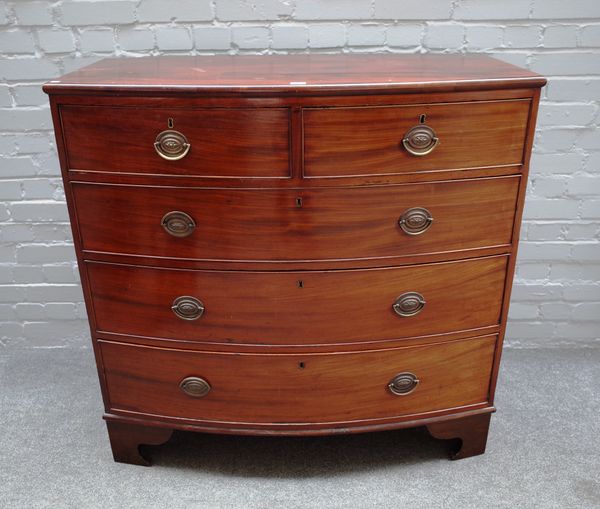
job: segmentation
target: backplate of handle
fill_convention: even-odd
[[[398,223],[402,230],[409,235],[418,235],[424,233],[431,225],[433,221],[433,218],[431,214],[427,209],[420,207],[414,207],[406,210],[399,218]]]
[[[392,306],[393,309],[396,314],[401,317],[409,317],[414,316],[421,312],[426,303],[423,295],[417,292],[406,292],[398,297]]]
[[[182,391],[187,395],[192,397],[199,398],[206,396],[210,392],[211,388],[210,384],[204,379],[200,377],[194,376],[184,378],[180,383],[179,386]]]
[[[185,157],[188,153],[191,146],[186,137],[180,132],[173,130],[165,130],[158,134],[155,140],[154,147],[158,155],[164,159],[170,161],[176,161]]]
[[[186,213],[181,211],[170,211],[163,216],[160,223],[167,233],[175,237],[186,237],[192,234],[196,226],[194,219]]]
[[[388,388],[394,395],[401,396],[409,394],[415,390],[420,381],[415,374],[408,372],[403,372],[395,376],[388,384]]]
[[[436,134],[433,128],[424,124],[418,124],[407,131],[402,141],[403,146],[411,155],[418,156],[425,156],[431,153],[436,148],[439,143],[439,139]]]
[[[181,319],[190,321],[198,319],[203,315],[205,308],[202,302],[197,298],[190,296],[180,296],[173,300],[171,308],[175,315]]]

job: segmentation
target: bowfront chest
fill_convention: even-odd
[[[485,450],[505,327],[539,95],[543,77],[482,55],[325,55],[166,57],[105,60],[44,85],[50,98],[63,177],[114,460],[145,465],[139,445],[165,443],[174,429],[237,434],[299,435],[361,432],[426,425],[435,438],[460,439],[455,459],[480,454]]]

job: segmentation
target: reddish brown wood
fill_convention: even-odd
[[[192,92],[217,95],[226,93],[247,94],[291,95],[315,93],[320,94],[342,94],[360,91],[372,93],[473,90],[524,87],[541,87],[546,81],[534,73],[481,54],[466,55],[404,54],[371,54],[366,55],[352,54],[321,55],[316,54],[241,56],[176,56],[127,59],[107,59],[45,84],[44,90],[49,93],[96,93],[100,92],[171,93]]]
[[[530,159],[535,133],[535,128],[538,112],[541,90],[537,89],[532,102],[528,126],[526,143],[524,149],[524,153],[523,180],[520,186],[516,210],[515,222],[514,222],[512,255],[509,259],[508,274],[505,284],[503,299],[501,319],[500,323],[501,327],[500,339],[496,350],[493,374],[490,390],[490,402],[494,401],[495,392],[500,362],[507,323],[511,295],[518,250],[518,240],[520,235],[521,223],[523,212],[529,173]]]
[[[156,267],[188,269],[227,270],[252,271],[279,270],[326,270],[376,268],[421,264],[425,262],[432,263],[491,256],[511,253],[512,244],[503,245],[453,251],[407,255],[401,254],[392,257],[369,259],[353,258],[347,259],[301,260],[287,261],[258,260],[248,261],[199,260],[180,258],[161,258],[136,255],[126,255],[115,253],[84,251],[84,255],[87,260],[121,264]]]
[[[482,414],[455,419],[450,419],[428,424],[427,428],[430,434],[435,438],[454,441],[450,455],[453,460],[461,459],[483,454],[486,448],[489,427],[491,416],[490,412]]]
[[[167,442],[171,437],[173,430],[169,428],[130,424],[111,420],[107,420],[106,424],[111,445],[114,460],[117,462],[133,464],[143,466],[150,466],[150,461],[140,450],[140,446],[145,445],[161,445]]]
[[[340,271],[267,272],[197,271],[157,269],[87,262],[92,287],[96,322],[99,331],[145,336],[213,342],[268,344],[315,344],[391,339],[477,328],[498,323],[507,257],[500,256],[473,260],[396,268]],[[202,301],[206,310],[199,320],[189,321],[178,318],[170,308],[178,296],[192,296]],[[427,302],[423,310],[415,316],[399,317],[391,307],[402,293],[419,291]]]
[[[481,168],[449,169],[409,172],[402,174],[389,174],[334,178],[266,178],[244,177],[237,178],[166,175],[130,174],[115,172],[72,170],[68,172],[69,180],[75,182],[84,182],[131,185],[139,185],[208,188],[259,189],[304,189],[342,187],[355,187],[406,184],[447,180],[461,180],[465,179],[520,175],[522,165],[510,165],[506,166],[494,166]]]
[[[319,423],[344,423],[349,426],[356,420],[387,418],[486,403],[495,342],[494,336],[418,347],[327,354],[246,354],[206,353],[192,351],[143,347],[102,341],[101,345],[107,380],[111,412],[121,412],[245,424],[251,426],[256,423],[302,424]],[[413,372],[420,381],[412,393],[400,396],[393,395],[387,386],[396,375],[403,372]],[[184,379],[191,376],[204,378],[212,388],[206,396],[199,398],[190,397],[181,390],[179,384]]]
[[[105,340],[114,342],[135,344],[143,346],[151,346],[161,348],[170,348],[208,352],[243,353],[330,353],[414,346],[419,346],[463,339],[497,336],[500,326],[496,325],[458,331],[404,338],[393,340],[373,340],[357,342],[334,343],[314,345],[288,344],[266,344],[200,342],[193,340],[183,340],[159,338],[154,338],[145,336],[125,335],[101,331],[95,334],[98,340]]]
[[[529,100],[510,101],[446,104],[429,104],[416,106],[310,109],[304,109],[304,174],[308,177],[332,177],[411,172],[418,170],[454,169],[495,165],[521,164],[529,109]],[[438,146],[427,156],[413,156],[402,145],[402,140],[410,129],[419,124],[421,115],[426,115],[425,125],[434,129],[440,141]]]
[[[297,186],[302,185],[303,162],[302,157],[302,139],[303,135],[302,112],[302,108],[298,105],[292,103],[290,110],[290,156],[292,180],[282,181],[276,181],[277,185],[283,182],[291,186]]]
[[[289,110],[282,108],[258,109],[221,109],[98,107],[61,106],[61,116],[66,144],[66,152],[69,169],[110,171],[147,174],[199,175],[209,177],[233,177],[237,176],[290,178],[289,147]],[[158,134],[169,129],[168,119],[173,119],[173,129],[183,134],[191,146],[187,155],[178,161],[169,161],[162,159],[153,147]]]
[[[93,106],[103,105],[109,110],[134,107],[142,110],[202,110],[228,107],[238,109],[277,107],[298,111],[301,106],[361,106],[459,102],[474,102],[519,99],[530,100],[533,94],[531,89],[444,93],[442,94],[386,95],[319,98],[315,97],[299,96],[288,98],[219,98],[179,94],[173,97],[88,96],[53,96],[56,102],[64,105]],[[298,187],[297,179],[252,176],[251,172],[234,177],[213,175],[205,177],[176,172],[155,176],[149,173],[127,173],[127,169],[106,171],[102,169],[86,170],[71,168],[70,172],[74,178],[86,180],[143,184],[172,185],[188,185],[192,186],[247,187]],[[345,176],[338,184],[347,185],[383,184],[407,182],[428,181],[442,178],[449,179],[514,174],[521,170],[519,165],[473,168],[406,171],[397,174],[393,173],[354,177]],[[295,175],[300,175],[302,160],[302,129],[298,126],[290,131],[292,155],[296,167]],[[302,187],[315,187],[336,184],[335,179],[302,179]],[[170,171],[173,165],[169,164],[162,171]],[[297,118],[302,114],[301,110],[292,117]]]
[[[130,426],[115,432],[116,458],[139,463],[137,444],[165,440],[169,431],[147,431],[147,427],[245,434],[319,434],[357,432],[425,425],[442,437],[463,439],[462,457],[483,452],[504,333],[540,88],[544,78],[482,55],[368,55],[234,56],[105,60],[47,85],[83,287],[108,421]],[[183,367],[206,367],[228,394],[224,400],[212,400],[213,421],[195,406],[163,396]],[[424,372],[422,398],[406,399],[395,413],[379,389],[384,370],[407,361]],[[424,236],[397,241],[397,207],[416,201],[434,209],[435,224]],[[160,208],[193,208],[201,236],[174,240],[153,229]],[[422,112],[442,142],[428,157],[404,156],[399,141]],[[167,118],[193,142],[190,154],[180,161],[163,162],[152,148],[156,135],[168,127]],[[174,298],[185,293],[204,299],[206,313],[198,322],[182,322],[169,310]],[[422,314],[406,319],[395,316],[390,305],[401,292],[423,291],[428,302]],[[303,386],[325,393],[316,403],[294,390]],[[272,368],[281,389],[265,381]],[[294,410],[285,396],[291,392],[299,400]],[[430,381],[448,381],[432,392]],[[287,362],[298,362],[294,372]],[[351,392],[359,402],[352,407]]]
[[[353,425],[349,427],[341,423],[313,423],[305,425],[270,423],[265,425],[257,424],[250,426],[244,423],[240,425],[235,423],[201,422],[188,419],[150,416],[127,413],[105,413],[104,418],[108,420],[130,424],[166,427],[178,430],[201,432],[218,434],[277,436],[319,436],[335,434],[354,434],[417,427],[447,420],[449,418],[459,418],[495,412],[495,407],[484,403],[457,408],[453,408],[419,414],[415,414],[385,419],[353,421]]]
[[[92,343],[104,408],[106,410],[108,407],[108,397],[106,391],[105,378],[99,346],[93,338],[93,333],[96,329],[94,318],[93,304],[91,296],[92,295],[87,273],[84,269],[84,258],[80,241],[80,233],[77,221],[77,216],[72,195],[70,186],[68,184],[68,171],[66,161],[66,155],[61,123],[60,118],[59,108],[55,98],[51,96],[50,101],[51,112],[54,125],[58,156],[60,164],[63,181],[65,184],[65,192],[71,228],[73,236],[75,249],[75,253],[79,270],[92,341]]]
[[[433,103],[490,101],[524,99],[529,100],[535,95],[536,88],[521,87],[512,89],[483,89],[466,91],[444,92],[422,90],[414,93],[392,93],[372,94],[365,92],[356,92],[346,95],[330,95],[324,96],[295,94],[291,96],[279,96],[275,94],[254,96],[230,94],[226,96],[201,94],[183,90],[175,94],[136,94],[126,93],[117,95],[110,92],[105,93],[81,94],[50,92],[50,96],[59,104],[76,106],[100,106],[115,107],[124,106],[170,108],[256,108],[315,107],[321,105],[325,107],[366,106],[412,105]]]
[[[363,263],[380,264],[388,258],[508,245],[511,240],[519,176],[399,186],[310,190],[234,190],[117,186],[73,184],[74,197],[85,251],[211,261],[310,261],[359,259]],[[405,211],[414,207],[425,207],[434,218],[431,228],[419,235],[409,235],[400,228],[398,220]],[[161,218],[170,211],[184,211],[195,220],[196,227],[187,238],[174,237],[161,228]]]

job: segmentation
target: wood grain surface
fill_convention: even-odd
[[[520,100],[514,101],[482,102],[379,107],[304,109],[304,175],[308,177],[333,177],[401,173],[406,172],[519,164],[522,160],[530,101]],[[409,129],[419,124],[421,115],[426,115],[425,124],[433,129],[439,139],[439,145],[427,156],[410,155],[401,143]]]
[[[372,259],[372,265],[385,258],[464,250],[510,244],[520,176],[398,186],[308,190],[236,190],[102,185],[73,183],[73,190],[84,251],[212,261],[268,261]],[[400,228],[397,221],[404,212],[413,207],[425,207],[433,217],[432,225],[421,235],[409,235]],[[170,211],[184,211],[195,221],[196,227],[188,237],[173,237],[161,225],[161,218]]]
[[[466,417],[459,419],[451,419],[427,425],[427,429],[433,437],[446,440],[452,440],[455,444],[450,453],[450,458],[455,460],[484,454],[486,448],[491,414],[480,414]]]
[[[44,91],[53,94],[76,93],[80,94],[119,93],[152,94],[171,93],[179,95],[192,92],[216,96],[229,93],[242,94],[292,95],[311,94],[342,94],[360,91],[372,93],[477,90],[543,86],[545,79],[532,72],[482,54],[463,55],[409,54],[357,54],[235,55],[201,56],[164,56],[129,59],[119,58],[106,59],[44,84]]]
[[[178,56],[104,60],[47,83],[68,207],[115,460],[143,464],[137,445],[165,441],[172,428],[224,433],[265,434],[329,434],[427,425],[434,435],[464,441],[457,458],[484,452],[505,329],[539,97],[544,77],[483,55],[293,55]],[[407,130],[421,122],[434,129],[440,144],[425,157],[411,156],[401,144]],[[163,161],[153,148],[157,134],[169,128],[183,133],[192,147],[180,161]],[[397,218],[409,207],[427,207],[435,221],[425,234],[410,238],[398,228]],[[191,237],[171,238],[159,224],[163,215],[173,209],[190,213],[197,225]],[[391,305],[404,292],[420,292],[427,303],[421,313],[410,317],[397,317]],[[170,308],[180,295],[200,298],[206,311],[197,321],[180,320]],[[413,371],[421,382],[410,396],[393,396],[386,387],[394,375]],[[205,398],[192,398],[180,392],[179,383],[187,376],[205,377],[213,387]]]
[[[288,355],[250,354],[217,354],[137,346],[101,341],[111,412],[123,411],[210,421],[258,423],[305,423],[347,421],[397,416],[464,406],[487,401],[492,361],[496,337],[489,337],[417,347],[338,354]],[[403,372],[412,372],[420,381],[413,393],[400,396],[393,395],[387,387],[392,378]],[[201,377],[211,385],[210,393],[201,398],[189,397],[179,387],[180,381],[189,376]]]
[[[190,109],[71,106],[61,106],[61,115],[66,143],[67,158],[70,169],[146,174],[194,175],[212,177],[232,177],[239,176],[262,177],[289,177],[289,110],[284,108]],[[182,160],[170,161],[162,159],[155,150],[154,144],[158,134],[169,129],[169,119],[173,119],[173,129],[185,135],[191,146],[188,154]]]
[[[86,263],[92,289],[97,330],[122,334],[213,342],[275,344],[316,344],[391,339],[477,328],[498,323],[507,261],[506,255],[464,261],[381,269],[323,271],[255,272],[157,269],[91,262]],[[189,321],[178,318],[171,309],[172,302],[179,296],[193,296],[205,305],[204,315],[197,320]],[[420,292],[427,303],[419,315],[400,318],[391,308],[398,297],[407,292]]]

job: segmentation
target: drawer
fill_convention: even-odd
[[[192,175],[208,177],[289,177],[289,110],[285,108],[241,109],[184,109],[77,106],[60,106],[61,119],[69,169],[140,174]],[[166,131],[175,131],[185,137],[167,133],[160,137]],[[170,161],[162,157],[159,152],[174,159]],[[186,142],[189,146],[186,154]]]
[[[457,251],[510,244],[520,176],[384,187],[306,190],[234,190],[137,187],[74,183],[73,188],[83,249],[88,251],[203,260],[236,261],[289,261],[377,259],[441,252]]]
[[[331,354],[244,354],[208,353],[137,346],[101,341],[101,350],[110,408],[112,412],[130,412],[207,421],[268,424],[342,422],[394,417],[479,404],[487,401],[496,337],[487,337],[415,347]],[[401,394],[394,394],[388,385],[396,379],[393,389]]]
[[[506,255],[471,260],[379,269],[322,271],[252,272],[166,269],[87,262],[97,329],[112,333],[207,342],[261,344],[291,344],[304,345],[383,340],[459,331],[498,324],[507,263]]]
[[[522,164],[530,103],[529,99],[484,102],[435,104],[401,106],[305,109],[303,113],[304,131],[304,174],[308,177],[333,177],[411,173],[411,172]],[[428,155],[411,155],[402,142],[406,138],[410,150],[426,151],[431,148],[436,137],[439,142]]]

